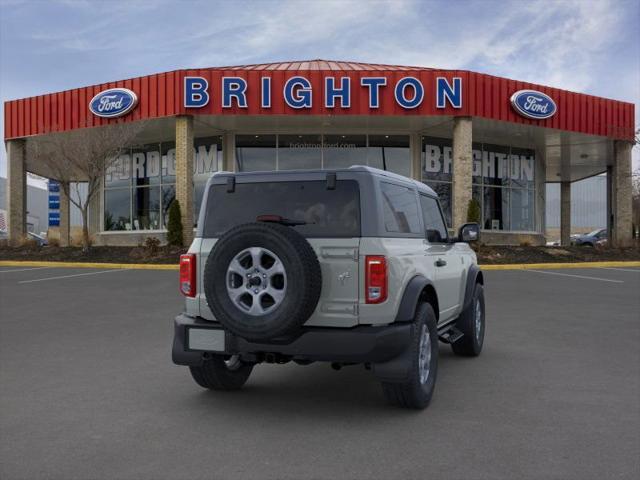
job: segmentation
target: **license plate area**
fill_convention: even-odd
[[[225,342],[225,334],[224,330],[214,329],[192,328],[187,329],[188,348],[191,350],[224,352],[226,347]]]

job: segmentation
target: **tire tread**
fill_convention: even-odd
[[[192,377],[197,384],[204,388],[221,391],[236,390],[240,389],[246,382],[253,369],[253,365],[249,364],[243,365],[236,370],[229,370],[226,366],[222,357],[217,357],[206,361],[200,366],[193,366],[189,367]]]

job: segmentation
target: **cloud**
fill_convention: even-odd
[[[3,100],[179,68],[205,67],[320,58],[472,70],[635,102],[637,119],[640,115],[640,31],[636,25],[640,14],[640,4],[637,0],[491,1],[414,1],[410,0],[350,1],[251,1],[219,2],[191,0],[186,2],[113,0],[109,2],[61,1],[52,2],[4,1],[0,18],[0,94]]]

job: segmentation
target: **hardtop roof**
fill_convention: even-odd
[[[212,178],[221,177],[237,177],[241,178],[262,177],[266,176],[273,177],[280,177],[285,176],[289,177],[293,175],[300,176],[309,176],[309,180],[316,180],[321,179],[330,173],[360,173],[380,177],[413,186],[418,190],[431,196],[437,197],[436,192],[426,184],[410,178],[388,171],[362,165],[354,165],[346,168],[327,169],[291,170],[265,171],[238,172],[220,171],[213,174]]]

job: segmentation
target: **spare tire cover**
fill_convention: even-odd
[[[252,341],[266,341],[290,335],[300,328],[314,312],[320,296],[322,284],[321,268],[314,250],[304,237],[289,227],[273,223],[248,223],[232,228],[221,236],[208,257],[204,272],[204,290],[208,304],[216,319],[234,334]]]

